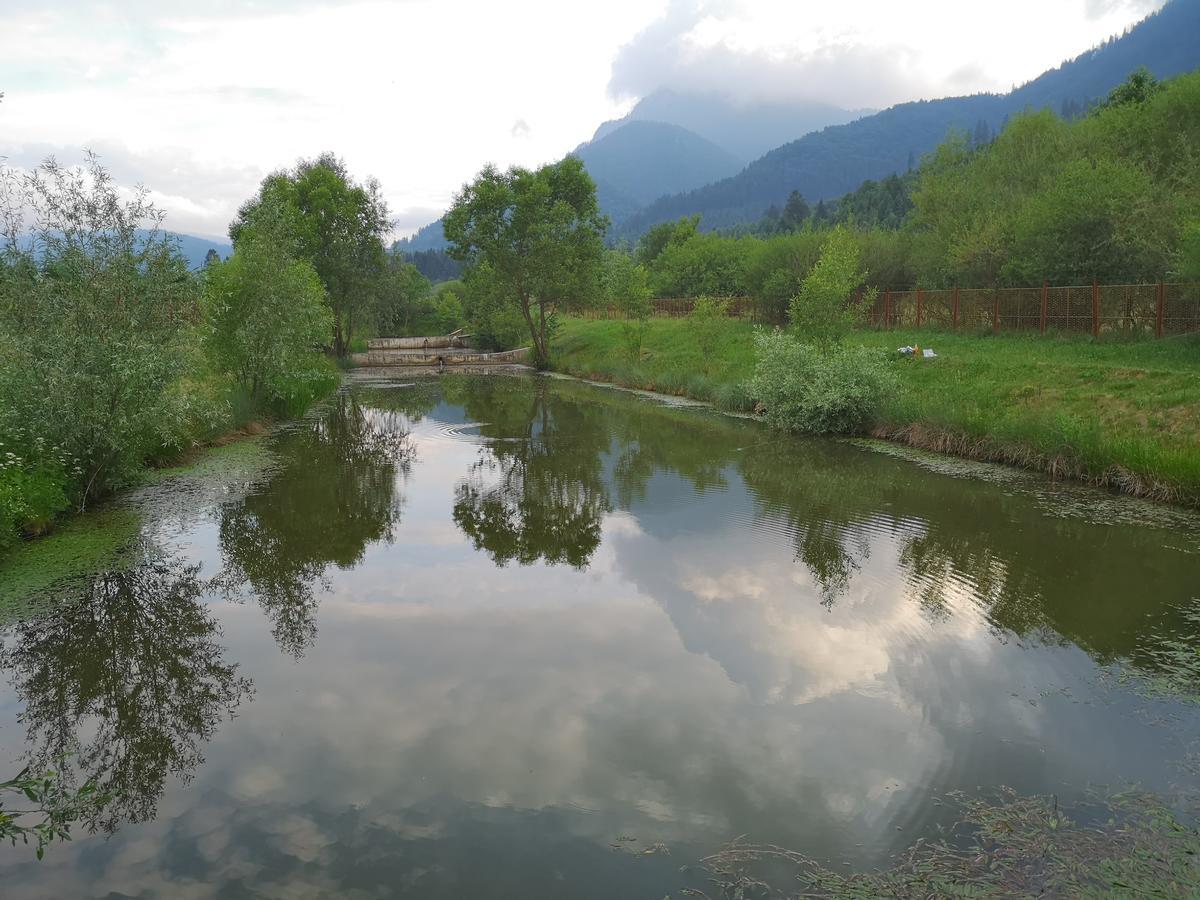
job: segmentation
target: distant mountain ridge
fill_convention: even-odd
[[[414,252],[432,250],[445,250],[450,246],[445,237],[441,218],[418,229],[414,234],[408,237],[399,239],[393,243],[392,249],[396,251]]]
[[[174,232],[165,232],[176,240],[191,269],[195,270],[203,267],[209,250],[215,250],[219,257],[223,260],[232,255],[233,249],[231,244],[191,235]]]
[[[641,206],[664,194],[695,188],[738,172],[745,166],[745,160],[681,126],[663,122],[631,121],[598,139],[580,146],[571,154],[582,160],[593,179],[609,185]]]
[[[1171,0],[1162,8],[1125,33],[1053,69],[1006,95],[988,94],[905,103],[843,125],[832,126],[780,146],[751,163],[741,173],[696,190],[664,196],[625,221],[614,236],[634,239],[654,224],[699,212],[704,228],[713,229],[754,221],[772,204],[782,204],[792,190],[798,190],[810,201],[840,197],[870,179],[876,180],[907,169],[909,162],[934,149],[953,127],[968,132],[982,121],[995,132],[1007,117],[1026,108],[1050,107],[1057,110],[1067,102],[1082,106],[1105,95],[1142,64],[1162,79],[1200,67],[1200,0]]]
[[[672,124],[685,129],[745,161],[755,159],[774,147],[830,125],[843,124],[869,114],[875,110],[849,110],[815,101],[738,102],[713,93],[685,93],[662,89],[642,98],[624,118],[603,123],[596,130],[591,143],[598,142],[615,131],[634,122],[647,121]]]

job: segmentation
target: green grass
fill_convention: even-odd
[[[890,352],[909,344],[932,347],[940,355],[934,360],[895,358],[901,387],[880,409],[874,434],[960,455],[1019,464],[1151,496],[1200,506],[1200,336],[1138,341],[1008,335],[970,335],[930,331],[862,332],[853,335],[854,341]],[[642,358],[635,361],[624,351],[620,322],[566,319],[555,343],[554,368],[582,377],[709,400],[729,409],[753,408],[753,400],[739,387],[753,371],[753,326],[732,319],[715,353],[705,360],[692,342],[685,320],[657,319],[648,323]]]

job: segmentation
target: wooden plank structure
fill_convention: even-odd
[[[528,361],[530,348],[488,353],[468,347],[468,337],[457,331],[449,335],[422,337],[390,337],[367,340],[368,352],[351,354],[351,363],[356,367],[384,368],[393,367],[418,367],[440,369],[456,367],[499,366],[519,365]]]

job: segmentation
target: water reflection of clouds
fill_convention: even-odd
[[[524,871],[508,896],[587,896],[660,895],[679,887],[673,872],[701,852],[739,833],[875,865],[936,813],[926,800],[937,792],[1000,782],[1035,791],[1123,774],[1161,776],[1155,735],[1122,727],[1125,711],[1036,696],[1046,685],[1085,685],[1095,669],[1085,652],[1050,642],[1027,650],[990,622],[973,584],[940,572],[940,615],[931,615],[900,559],[909,538],[922,535],[927,522],[882,515],[839,523],[836,537],[855,549],[855,565],[833,605],[818,577],[796,554],[799,536],[786,517],[764,511],[733,465],[705,492],[673,472],[656,468],[625,508],[604,514],[602,539],[583,570],[543,562],[498,567],[450,521],[455,485],[480,454],[480,444],[447,436],[432,418],[405,486],[404,512],[389,541],[370,542],[351,568],[330,567],[328,590],[320,593],[320,636],[300,663],[276,650],[254,605],[218,604],[230,657],[243,662],[259,693],[249,713],[223,725],[192,785],[168,789],[155,822],[125,828],[100,850],[88,840],[54,850],[54,867],[12,866],[5,883],[30,886],[23,896],[134,895],[184,897],[237,889],[269,896],[463,896],[504,893],[502,880],[472,892],[471,873]],[[634,861],[607,846],[623,833],[673,846],[675,858]],[[219,553],[212,525],[194,527],[187,552],[206,562]],[[663,890],[650,890],[652,866],[661,866]]]

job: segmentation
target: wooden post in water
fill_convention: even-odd
[[[953,288],[952,307],[952,329],[957,330],[959,319],[959,288],[957,284]]]
[[[1162,279],[1160,278],[1157,285],[1156,292],[1156,311],[1155,334],[1156,338],[1162,338],[1164,329],[1164,315],[1165,285]]]
[[[1100,292],[1098,278],[1094,276],[1092,288],[1092,325],[1093,337],[1098,338],[1100,330]]]
[[[916,328],[921,329],[923,318],[923,290],[918,287],[916,294],[917,301],[916,318]]]
[[[1047,327],[1048,303],[1048,280],[1044,279],[1041,294],[1040,327],[1040,333],[1044,335]]]

